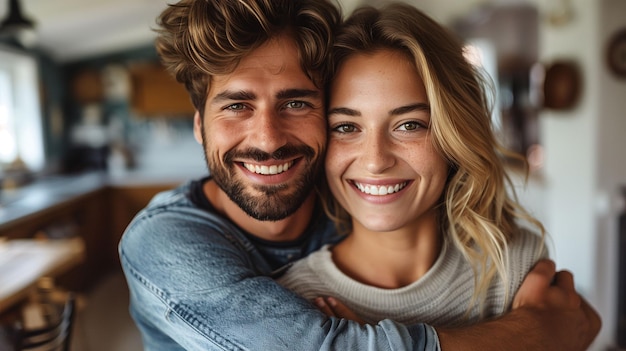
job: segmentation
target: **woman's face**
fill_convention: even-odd
[[[429,104],[423,82],[413,64],[404,54],[389,50],[383,50],[370,55],[359,54],[350,57],[341,65],[331,87],[328,119],[330,133],[326,162],[326,173],[330,188],[339,202],[351,215],[357,223],[372,231],[391,231],[406,226],[418,225],[425,219],[432,221],[435,215],[433,208],[440,198],[445,186],[448,170],[446,160],[434,149],[429,128],[430,116]]]

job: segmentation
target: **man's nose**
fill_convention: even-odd
[[[250,146],[257,148],[271,154],[273,152],[286,144],[288,139],[288,130],[285,126],[285,120],[284,122],[276,111],[269,109],[264,109],[262,110],[258,110],[253,120],[250,140],[251,144]]]

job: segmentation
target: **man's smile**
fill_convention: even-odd
[[[266,175],[274,175],[282,173],[288,170],[294,163],[294,161],[289,161],[282,164],[274,165],[262,165],[247,163],[243,163],[243,166],[248,170],[257,174]]]

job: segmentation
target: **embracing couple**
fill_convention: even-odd
[[[164,64],[186,86],[195,107],[194,136],[203,146],[210,175],[157,195],[129,226],[120,242],[120,256],[131,294],[131,311],[147,350],[585,350],[601,328],[598,314],[575,292],[572,274],[556,270],[544,246],[544,227],[511,197],[502,157],[513,155],[499,145],[491,129],[490,109],[481,76],[464,58],[462,43],[436,22],[410,5],[392,4],[380,9],[362,7],[344,20],[336,5],[326,0],[183,0],[168,7],[159,18],[157,49]]]

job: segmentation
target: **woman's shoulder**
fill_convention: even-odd
[[[276,279],[278,283],[306,298],[311,298],[321,296],[318,290],[325,286],[322,277],[324,274],[324,266],[333,265],[330,249],[331,245],[325,245],[322,248],[295,262],[292,265],[283,275]]]
[[[536,232],[524,227],[518,227],[517,232],[513,234],[508,245],[509,254],[517,256],[527,256],[531,261],[535,262],[540,259],[549,257],[549,254],[546,243],[546,235],[543,236]]]
[[[547,247],[545,243],[545,237],[527,228],[520,227],[516,234],[512,238],[508,245],[508,268],[511,292],[516,292],[526,275],[538,261],[545,258],[549,258]]]
[[[277,280],[281,281],[294,280],[307,274],[312,274],[319,270],[319,266],[324,266],[328,264],[332,264],[331,249],[332,245],[328,244],[323,246],[318,250],[299,260],[295,261],[282,277]]]

